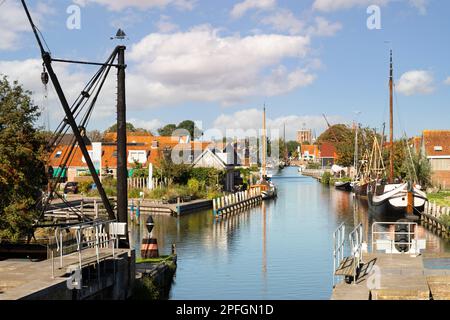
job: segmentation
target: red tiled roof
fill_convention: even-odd
[[[330,143],[326,142],[324,142],[320,147],[320,157],[325,158],[337,158],[336,149],[334,145]]]
[[[423,141],[425,149],[426,156],[430,157],[443,156],[450,156],[450,130],[424,130],[423,133]],[[443,150],[438,150],[441,149]]]
[[[151,143],[144,143],[141,145],[127,145],[127,153],[131,150],[147,151],[147,163],[151,163],[155,165],[158,165],[162,157],[163,151],[167,148],[172,149],[179,144],[178,141],[170,141],[171,137],[151,137],[154,138],[164,138],[162,139],[156,139],[159,143],[157,148],[153,148]],[[114,154],[117,149],[116,145],[108,145],[102,144],[102,167],[117,168],[117,158]],[[70,146],[60,145],[54,149],[48,161],[48,164],[54,167],[58,167],[61,163],[62,158],[70,151]],[[66,167],[80,167],[84,168],[88,165],[82,161],[83,156],[81,150],[78,146],[75,146],[73,153]],[[212,142],[191,142],[189,145],[192,151],[195,148],[201,148],[201,152],[208,147]],[[58,152],[61,152],[61,156],[57,158],[56,156]],[[92,146],[87,146],[87,150],[92,150]],[[132,163],[127,165],[131,167]],[[148,140],[153,142],[155,140]]]
[[[317,159],[319,156],[319,149],[317,145],[301,145],[301,151],[303,155],[306,152],[310,153],[308,154],[310,155],[314,155]]]

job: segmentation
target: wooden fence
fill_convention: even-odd
[[[151,190],[155,189],[159,187],[167,186],[169,182],[170,181],[166,178],[152,178],[152,183],[149,183],[149,178],[138,178],[134,177],[136,178],[128,178],[127,182],[128,184],[128,188],[131,189]]]
[[[449,217],[450,213],[450,207],[444,207],[440,206],[435,203],[426,202],[425,206],[424,211],[421,215],[421,220],[422,224],[442,237],[446,239],[450,238],[450,226],[447,224],[449,220],[447,217],[447,223],[441,218],[445,216]]]

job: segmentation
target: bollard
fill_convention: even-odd
[[[171,254],[174,255],[178,254],[177,253],[176,244],[172,244]]]
[[[142,239],[141,252],[141,257],[144,259],[154,258],[158,258],[159,256],[159,252],[158,248],[157,239],[149,238],[144,238]]]

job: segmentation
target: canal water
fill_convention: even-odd
[[[170,295],[171,299],[299,299],[329,299],[332,292],[333,270],[333,233],[340,224],[344,222],[348,231],[362,222],[366,240],[370,233],[369,227],[377,218],[368,213],[367,204],[363,200],[354,199],[351,193],[340,191],[322,185],[312,178],[302,176],[297,172],[297,168],[286,168],[273,178],[279,189],[279,195],[277,200],[264,203],[262,207],[255,208],[216,222],[210,210],[177,218],[166,216],[154,216],[155,226],[152,236],[157,238],[161,255],[170,252],[172,242],[177,245],[178,267]],[[421,228],[420,235],[427,238],[427,251],[441,252],[450,250],[450,244]],[[142,226],[134,230],[133,242],[138,254],[140,237],[145,233]]]

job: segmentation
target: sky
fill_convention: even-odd
[[[286,125],[287,139],[295,139],[295,131],[304,127],[313,129],[318,136],[327,126],[322,114],[326,115],[331,124],[357,122],[378,129],[389,119],[389,49],[394,53],[395,106],[395,136],[418,135],[425,129],[449,129],[450,119],[450,43],[448,39],[450,2],[434,0],[230,0],[217,1],[197,0],[27,0],[30,10],[49,47],[54,58],[85,60],[104,62],[116,45],[126,44],[128,120],[141,127],[154,131],[163,125],[189,119],[200,122],[203,129],[256,129],[262,127],[262,107],[266,104],[268,127],[281,130]],[[42,63],[37,46],[19,0],[0,0],[0,73],[18,81],[33,93],[33,99],[42,109],[44,115],[39,122],[44,126],[50,118],[50,128],[54,130],[64,116],[52,86],[46,100],[40,78]],[[96,70],[96,67],[53,63],[69,101],[73,101]],[[98,102],[88,129],[104,130],[115,122],[115,72],[112,72]],[[110,40],[120,27],[128,34],[125,40]]]

